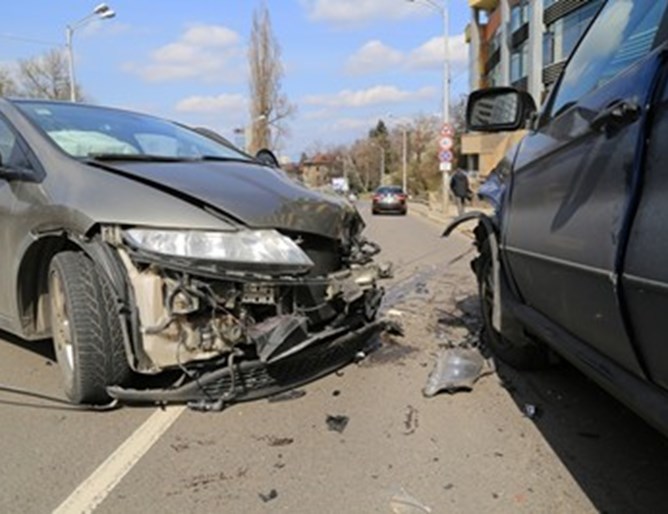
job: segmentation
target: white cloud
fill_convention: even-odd
[[[178,102],[175,108],[177,112],[200,113],[209,113],[218,115],[222,112],[229,114],[239,114],[247,110],[247,100],[242,94],[221,94],[217,96],[190,96]]]
[[[352,90],[344,90],[338,93],[329,95],[313,95],[305,97],[303,101],[307,104],[333,108],[352,107],[357,108],[373,105],[399,103],[416,100],[422,100],[431,98],[435,93],[435,89],[431,87],[422,88],[416,91],[409,91],[401,90],[395,86],[379,85],[367,89],[354,91]]]
[[[435,70],[442,69],[443,65],[445,52],[442,37],[434,37],[415,49],[406,52],[402,52],[375,40],[369,41],[349,58],[345,67],[346,72],[355,75],[360,75],[393,70],[400,68],[406,70]],[[463,33],[449,38],[449,49],[451,69],[452,74],[460,73],[468,68],[468,49]]]
[[[429,11],[410,4],[405,0],[302,0],[302,4],[306,7],[309,18],[315,21],[322,21],[337,24],[355,24],[375,20],[402,19],[410,16],[421,15]]]
[[[376,117],[372,118],[342,118],[333,121],[333,123],[328,128],[329,131],[340,132],[357,132],[361,130],[368,130],[376,125],[379,118]]]
[[[408,66],[413,69],[433,69],[442,67],[444,61],[445,51],[442,37],[434,37],[419,47],[412,51],[408,57],[407,62]],[[465,69],[468,62],[468,48],[466,43],[464,34],[460,34],[449,39],[449,55],[451,68],[455,69]]]
[[[165,45],[152,52],[149,63],[145,64],[129,63],[124,66],[125,70],[138,74],[147,81],[164,81],[191,78],[199,78],[206,82],[237,82],[244,79],[244,74],[238,70],[243,65],[239,58],[243,56],[243,52],[240,42],[240,36],[235,32],[223,26],[211,25],[195,25],[188,28],[177,41]]]
[[[359,50],[348,59],[345,67],[347,72],[354,75],[368,74],[383,71],[401,64],[405,57],[403,53],[391,48],[377,40],[372,40],[363,45]]]

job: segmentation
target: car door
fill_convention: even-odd
[[[541,116],[538,129],[526,137],[516,158],[508,208],[505,212],[503,242],[510,270],[524,302],[582,340],[634,373],[644,375],[637,350],[629,336],[621,307],[618,284],[621,258],[631,212],[629,208],[639,167],[637,162],[646,114],[645,105],[654,84],[660,58],[653,50],[657,44],[659,29],[666,10],[667,0],[611,0],[606,4],[576,49]]]
[[[12,245],[11,231],[11,215],[16,199],[13,183],[0,178],[0,323],[5,329],[8,325],[10,317],[11,292],[11,265],[13,258],[8,252]],[[10,166],[16,153],[18,142],[17,136],[5,119],[0,116],[0,157],[2,161],[2,166]]]
[[[668,174],[666,168],[668,160],[668,67],[665,63],[652,112],[652,121],[648,131],[649,136],[644,160],[645,168],[642,177],[642,194],[632,228],[626,253],[622,284],[628,310],[633,337],[645,358],[650,377],[664,389],[668,389],[668,266],[666,259],[668,252],[668,218],[666,208],[668,204]]]
[[[0,328],[10,331],[15,328],[18,314],[16,305],[17,293],[15,278],[18,261],[17,256],[24,248],[19,247],[29,236],[29,232],[25,228],[26,207],[31,204],[33,195],[25,193],[27,181],[37,180],[42,175],[38,172],[39,166],[24,141],[6,118],[0,114],[0,154],[4,171],[20,171],[22,178],[9,180],[7,176],[0,176]]]

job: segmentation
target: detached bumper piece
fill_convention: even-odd
[[[273,395],[317,379],[338,369],[353,361],[358,352],[367,352],[378,346],[377,337],[384,329],[394,329],[394,323],[388,320],[380,319],[343,334],[336,330],[315,335],[307,347],[298,352],[272,363],[268,363],[257,360],[235,362],[231,360],[229,365],[223,364],[216,368],[192,372],[187,382],[177,387],[154,389],[130,389],[114,386],[107,389],[110,396],[124,403],[137,404],[147,404],[187,403],[196,410],[221,410],[226,406],[237,402],[257,399]]]

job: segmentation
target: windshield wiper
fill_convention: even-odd
[[[194,159],[196,160],[220,162],[242,162],[246,163],[251,162],[255,162],[251,158],[237,157],[232,157],[209,155],[203,155],[198,157]]]
[[[121,161],[144,162],[180,162],[192,160],[187,158],[167,156],[146,154],[134,154],[112,153],[90,153],[87,158],[97,161]]]

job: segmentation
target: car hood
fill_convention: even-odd
[[[202,162],[146,163],[124,162],[120,163],[100,163],[104,169],[147,183],[193,202],[210,206],[252,228],[274,228],[284,231],[310,233],[336,239],[346,238],[353,224],[362,223],[359,213],[346,200],[313,191],[293,181],[281,171],[251,163],[235,162]]]

